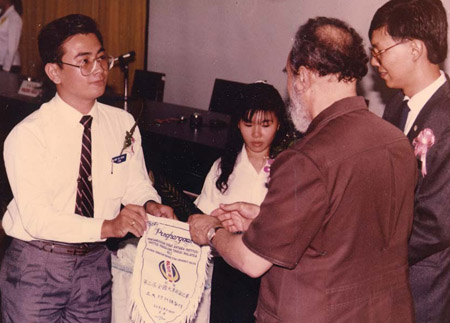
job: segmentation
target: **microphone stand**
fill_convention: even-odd
[[[128,111],[128,80],[129,68],[128,63],[130,63],[126,60],[121,56],[120,58],[119,56],[119,62],[121,70],[124,74],[124,98],[123,96],[124,104],[124,110],[127,111]]]

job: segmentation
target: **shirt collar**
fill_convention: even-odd
[[[237,157],[236,159],[235,166],[236,168],[236,165],[239,165],[239,167],[243,167],[251,169],[253,172],[259,176],[266,176],[266,173],[264,172],[264,168],[266,165],[264,165],[262,170],[258,173],[257,173],[255,169],[249,160],[247,151],[245,147],[245,142],[242,147],[241,152]],[[266,163],[267,165],[267,160],[266,159]]]
[[[245,142],[242,146],[241,152],[238,155],[236,159],[236,164],[239,163],[243,162],[247,162],[249,163],[247,152],[245,148]]]
[[[65,120],[66,123],[70,126],[75,127],[80,124],[80,121],[83,115],[83,114],[62,100],[60,96],[56,94],[53,100],[54,105],[56,106],[56,110],[61,120]],[[98,103],[96,100],[94,104],[88,115],[93,116],[93,123],[98,123],[98,114],[99,116],[98,109]]]
[[[404,97],[404,100],[409,100],[408,105],[412,112],[416,112],[417,115],[427,102],[440,87],[445,83],[446,79],[444,72],[441,69],[440,75],[437,79],[425,88],[410,98],[407,96]]]

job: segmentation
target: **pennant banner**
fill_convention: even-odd
[[[131,322],[138,323],[170,322],[177,323],[191,322],[194,317],[203,292],[206,279],[206,273],[211,251],[209,246],[198,247],[190,238],[189,225],[183,222],[151,216],[148,222],[148,229],[138,244],[132,279],[130,307]]]

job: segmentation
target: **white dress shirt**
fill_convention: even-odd
[[[34,112],[17,125],[8,136],[4,145],[4,160],[14,198],[10,203],[3,219],[2,225],[8,235],[26,241],[41,239],[71,243],[100,241],[102,223],[106,219],[113,219],[118,215],[121,205],[133,204],[142,205],[148,200],[161,201],[148,176],[144,161],[140,134],[137,128],[133,136],[135,140],[134,144],[126,150],[126,161],[112,164],[112,158],[119,155],[123,146],[126,132],[130,130],[134,123],[133,117],[123,110],[96,102],[89,114],[94,117],[91,128],[92,140],[92,177],[94,204],[94,218],[83,217],[75,213],[76,194],[80,163],[82,135],[84,128],[80,123],[82,114],[64,102],[57,94],[51,101],[42,105],[40,109]]]
[[[12,66],[20,66],[20,58],[18,50],[22,29],[22,20],[19,14],[15,10],[14,6],[12,4],[5,12],[0,18],[0,63],[3,67],[3,70],[9,72]]]
[[[410,109],[405,126],[404,132],[406,136],[412,127],[418,115],[427,102],[434,94],[446,81],[445,73],[442,71],[440,71],[440,77],[435,80],[435,81],[412,97],[405,96],[404,100],[408,98],[408,105]]]
[[[228,189],[223,194],[216,188],[216,181],[221,171],[219,166],[220,159],[216,160],[205,179],[201,194],[196,199],[195,203],[200,210],[206,214],[210,214],[214,209],[218,208],[220,203],[232,203],[242,201],[255,204],[260,205],[264,199],[267,192],[266,184],[270,175],[262,169],[258,174],[249,159],[244,145],[242,149],[237,157],[233,171],[228,180]]]

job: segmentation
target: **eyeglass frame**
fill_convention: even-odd
[[[396,43],[393,45],[379,51],[375,53],[373,47],[369,47],[369,50],[372,56],[372,57],[376,59],[378,63],[381,63],[381,58],[380,56],[389,50],[397,46],[405,43],[411,41],[411,39],[405,39],[401,41]]]
[[[94,72],[97,65],[100,61],[106,58],[107,62],[108,62],[107,69],[105,70],[100,62],[100,66],[104,71],[111,70],[114,65],[115,60],[112,56],[103,54],[105,55],[103,55],[92,60],[94,63],[92,70],[87,74],[83,74],[82,69],[82,67],[86,64],[84,59],[80,65],[73,64],[61,61],[57,61],[54,63],[58,63],[70,66],[79,68],[80,72],[82,76],[88,76],[92,74]]]

